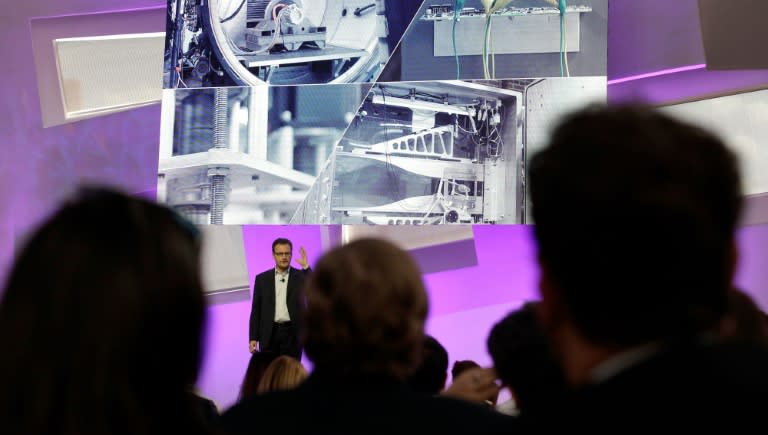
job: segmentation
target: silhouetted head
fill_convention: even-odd
[[[276,353],[268,351],[257,351],[252,354],[243,380],[238,398],[238,400],[242,400],[252,395],[257,393],[258,387],[262,377],[267,368],[278,356]]]
[[[460,361],[455,361],[453,366],[451,370],[452,379],[454,380],[463,372],[471,368],[480,368],[480,365],[474,361],[470,360],[458,360]]]
[[[335,371],[384,375],[404,380],[416,367],[424,335],[423,329],[427,311],[427,298],[418,267],[406,252],[389,242],[376,239],[360,239],[329,251],[322,257],[305,285],[307,304],[304,327],[304,338],[307,355],[314,362],[317,369]]]
[[[448,364],[448,354],[445,348],[434,337],[427,335],[424,340],[420,361],[414,373],[409,376],[406,382],[413,390],[429,394],[436,394],[444,389],[447,376]]]
[[[184,417],[186,390],[195,382],[201,358],[201,340],[204,324],[204,302],[199,270],[199,234],[197,229],[170,210],[152,203],[111,191],[90,189],[62,207],[39,228],[19,254],[11,272],[0,308],[0,386],[0,420],[23,433],[123,433],[155,433],[168,419]]]
[[[501,380],[512,392],[516,406],[522,413],[535,409],[542,410],[564,396],[567,386],[563,373],[550,347],[549,341],[539,325],[536,312],[537,303],[527,303],[521,308],[510,313],[494,325],[487,340],[488,351],[492,358],[496,372]]]
[[[270,392],[288,390],[296,387],[307,378],[308,373],[299,360],[292,357],[283,355],[278,357],[272,361],[265,371],[260,381],[257,389],[257,393],[261,394]]]
[[[556,307],[591,341],[614,346],[628,346],[714,327],[724,312],[736,257],[733,238],[741,203],[740,180],[735,157],[718,138],[701,129],[644,107],[591,107],[566,117],[555,130],[548,147],[533,157],[529,167],[535,233],[542,272],[543,301],[548,308]]]

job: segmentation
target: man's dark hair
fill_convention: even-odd
[[[718,138],[701,129],[644,107],[602,107],[594,106],[566,117],[555,130],[548,147],[533,157],[530,166],[530,182],[535,234],[541,263],[572,320],[586,337],[596,342],[625,346],[714,327],[724,310],[732,273],[733,253],[733,236],[741,205],[740,180],[735,157]]]
[[[445,348],[433,336],[425,336],[423,348],[421,355],[421,360],[415,372],[408,378],[406,382],[413,390],[429,394],[437,394],[444,388],[447,376],[448,366],[448,354]]]
[[[172,211],[154,203],[107,190],[88,189],[58,210],[39,228],[19,254],[12,269],[0,307],[0,386],[0,421],[5,433],[134,433],[203,432],[202,418],[187,389],[195,383],[201,362],[205,307],[199,264],[199,230]]]
[[[536,308],[537,303],[531,302],[510,313],[494,325],[487,340],[488,351],[492,358],[496,372],[503,383],[509,387],[514,396],[516,407],[522,412],[546,409],[559,399],[563,398],[567,388],[565,377],[550,347],[550,343],[537,321]]]
[[[272,246],[272,250],[273,254],[275,252],[275,248],[277,245],[286,244],[290,246],[290,247],[292,251],[292,243],[289,239],[285,238],[278,238],[273,241]]]
[[[453,366],[451,370],[452,379],[455,381],[458,376],[463,372],[469,369],[474,368],[480,368],[480,366],[477,362],[470,360],[458,360],[460,361],[455,361]]]

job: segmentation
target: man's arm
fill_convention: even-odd
[[[249,326],[249,351],[252,353],[258,350],[259,333],[260,325],[261,296],[261,292],[259,288],[259,280],[257,276],[254,283],[252,305]]]

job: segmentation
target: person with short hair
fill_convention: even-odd
[[[522,413],[546,409],[564,399],[567,394],[568,388],[560,366],[552,351],[550,343],[538,322],[536,312],[538,302],[528,302],[518,309],[511,312],[493,326],[487,340],[487,347],[493,361],[494,367],[503,385],[510,390],[513,400],[507,403],[499,405],[502,411],[515,415]],[[512,410],[509,405],[514,405]]]
[[[515,420],[478,405],[444,397],[436,397],[413,391],[404,383],[418,364],[428,306],[427,297],[418,267],[408,254],[389,242],[375,239],[360,239],[331,250],[320,259],[305,286],[307,305],[304,320],[303,339],[307,355],[314,364],[314,370],[306,381],[293,390],[254,396],[229,409],[222,417],[223,431],[232,435],[264,433],[297,434],[315,433],[358,434],[362,433],[387,434],[400,432],[453,434],[464,433],[506,433]]]
[[[0,433],[33,435],[80,434],[211,434],[199,398],[191,392],[201,364],[205,306],[200,270],[200,234],[196,227],[171,210],[151,202],[106,189],[88,188],[61,207],[37,229],[16,257],[0,305]]]
[[[446,350],[438,340],[426,334],[421,353],[421,358],[419,364],[414,372],[408,378],[406,382],[413,390],[433,395],[437,394],[445,388],[448,365],[448,354]]]
[[[661,425],[684,426],[688,432],[710,428],[712,424],[761,426],[768,389],[768,356],[764,347],[722,343],[712,339],[710,331],[716,330],[727,306],[727,294],[732,285],[737,258],[735,231],[742,201],[737,160],[720,139],[702,129],[647,108],[634,106],[610,107],[593,106],[570,115],[557,126],[547,147],[533,157],[528,167],[535,236],[541,273],[539,317],[575,395],[562,407],[545,411],[532,425],[540,430],[558,429],[601,431],[631,426],[636,431],[658,430]]]
[[[452,380],[456,380],[461,374],[467,370],[474,368],[480,368],[481,366],[476,362],[472,360],[458,360],[455,361],[451,370]]]
[[[272,251],[275,267],[259,274],[255,278],[249,327],[249,351],[265,350],[280,355],[287,355],[300,360],[303,352],[299,339],[301,324],[300,314],[303,303],[302,286],[307,275],[311,272],[305,249],[300,247],[300,256],[297,262],[302,269],[291,267],[292,251],[292,242],[285,238],[278,238],[272,242]]]

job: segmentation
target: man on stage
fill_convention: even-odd
[[[257,275],[255,280],[249,329],[249,349],[251,353],[258,350],[271,351],[279,355],[288,355],[297,359],[301,358],[302,350],[299,340],[299,318],[304,299],[301,290],[305,278],[310,271],[304,247],[299,248],[300,257],[297,261],[301,269],[290,267],[292,256],[292,242],[284,238],[277,238],[272,245],[272,252],[275,262],[275,267]]]

